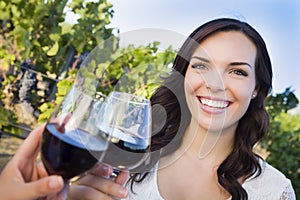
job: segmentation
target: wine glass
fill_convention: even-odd
[[[110,111],[104,116],[99,114],[97,119],[99,120],[97,126],[102,133],[110,137],[108,148],[101,162],[111,165],[116,171],[121,170],[130,170],[130,173],[137,172],[138,166],[144,162],[149,154],[150,147],[151,123],[151,110],[150,101],[137,95],[121,92],[112,92],[107,99],[107,104],[106,109]]]
[[[105,98],[104,94],[97,97],[89,95],[84,91],[74,85],[62,102],[62,103],[58,105],[48,121],[44,130],[41,145],[41,159],[49,175],[61,175],[65,181],[65,184],[68,185],[69,180],[79,175],[93,167],[98,162],[100,162],[108,146],[108,139],[102,137],[99,130],[95,125],[96,116],[104,110]]]

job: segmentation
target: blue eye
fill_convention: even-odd
[[[209,68],[204,64],[202,63],[194,63],[196,64],[192,64],[192,68],[201,70],[205,70]]]

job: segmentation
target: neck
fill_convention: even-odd
[[[213,164],[217,164],[218,165],[222,163],[231,152],[233,148],[235,131],[236,127],[232,127],[226,130],[214,131],[214,132],[204,129],[200,128],[198,124],[195,120],[191,119],[191,123],[185,133],[183,143],[179,150],[184,152],[200,160],[204,160]]]

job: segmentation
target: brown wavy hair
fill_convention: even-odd
[[[245,114],[240,120],[236,130],[234,146],[232,151],[228,157],[222,162],[217,171],[218,181],[231,195],[233,200],[248,199],[247,193],[238,181],[239,178],[245,179],[254,175],[259,176],[262,170],[259,163],[259,156],[253,152],[254,145],[267,133],[269,124],[269,117],[265,107],[265,101],[267,96],[271,90],[272,78],[272,70],[270,58],[265,43],[263,39],[257,31],[247,23],[236,19],[224,18],[220,18],[208,22],[197,28],[186,40],[180,49],[173,63],[173,70],[168,77],[163,78],[163,83],[156,91],[151,98],[153,109],[152,113],[153,119],[153,131],[151,145],[151,157],[142,167],[144,173],[136,173],[131,175],[131,187],[135,183],[142,182],[149,173],[145,171],[150,169],[158,162],[159,158],[170,154],[180,147],[185,131],[189,124],[191,119],[191,115],[186,102],[184,90],[184,77],[188,68],[190,59],[195,50],[203,40],[216,33],[224,31],[237,31],[244,34],[255,44],[257,52],[255,63],[255,72],[257,96],[251,100],[250,104]],[[156,105],[162,106],[166,110],[157,109]],[[166,115],[166,122],[161,118]]]

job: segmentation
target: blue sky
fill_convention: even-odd
[[[153,0],[149,1],[137,0],[108,0],[113,4],[114,16],[112,20],[111,27],[119,28],[121,35],[131,31],[148,28],[162,29],[176,32],[184,36],[188,36],[196,27],[209,20],[219,17],[232,17],[241,19],[247,22],[260,32],[266,43],[272,60],[274,74],[273,89],[275,93],[283,92],[285,88],[291,86],[295,91],[298,98],[300,98],[300,21],[300,2],[297,0],[218,0],[205,1],[193,0]]]

